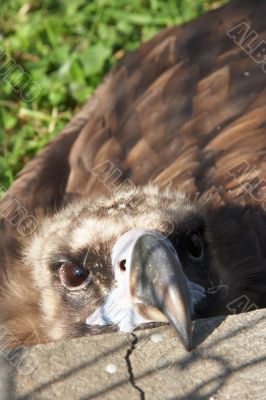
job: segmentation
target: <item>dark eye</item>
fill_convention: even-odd
[[[62,284],[69,289],[73,290],[78,288],[85,287],[89,280],[89,271],[87,270],[82,266],[77,265],[73,263],[64,263],[61,267],[59,271],[59,274]]]
[[[194,233],[185,238],[185,246],[186,250],[191,258],[193,259],[200,260],[203,258],[203,243],[202,238],[199,233]]]

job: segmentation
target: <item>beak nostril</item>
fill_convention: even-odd
[[[121,260],[119,263],[120,270],[124,272],[125,270],[126,272],[126,260],[124,259],[125,260]]]

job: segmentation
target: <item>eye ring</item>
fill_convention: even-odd
[[[78,290],[86,287],[90,281],[91,280],[90,275],[90,271],[87,270],[82,266],[70,262],[66,262],[61,265],[61,266],[59,270],[59,275],[62,285],[69,290]]]
[[[185,241],[185,245],[186,251],[188,255],[192,260],[196,261],[200,261],[203,259],[204,253],[203,239],[199,233],[194,233],[189,236],[186,237]]]

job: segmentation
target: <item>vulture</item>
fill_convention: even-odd
[[[223,7],[206,14],[196,20],[178,27],[169,27],[118,62],[88,102],[57,137],[23,169],[0,203],[0,319],[11,342],[29,344],[110,331],[126,332],[160,323],[170,322],[187,348],[192,344],[192,321],[198,318],[244,312],[266,306],[266,86],[266,0],[236,0]]]

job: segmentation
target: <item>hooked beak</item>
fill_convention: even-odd
[[[132,251],[131,268],[131,292],[134,299],[135,306],[140,314],[146,319],[156,321],[162,321],[167,320],[172,324],[183,343],[187,349],[191,349],[191,301],[187,281],[178,257],[175,251],[168,240],[161,237],[155,234],[147,233],[139,237],[136,242]]]
[[[105,303],[86,319],[86,323],[91,326],[115,325],[122,332],[130,332],[138,326],[150,322],[163,322],[168,321],[172,324],[185,347],[189,350],[191,346],[191,315],[192,303],[188,286],[188,281],[183,271],[179,258],[170,241],[158,233],[149,231],[134,229],[121,236],[113,247],[112,256],[112,265],[116,284],[107,297]]]

